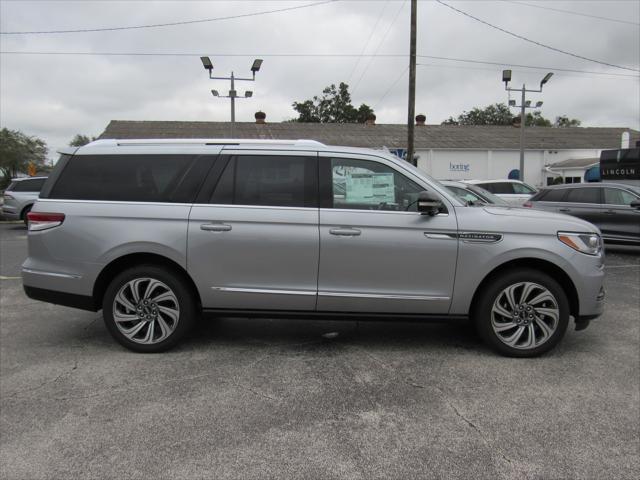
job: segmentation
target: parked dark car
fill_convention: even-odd
[[[443,185],[456,196],[469,204],[488,204],[498,206],[503,206],[507,207],[511,206],[508,202],[486,190],[476,185],[461,182],[444,180],[440,182]]]
[[[558,185],[544,188],[523,205],[527,207],[572,215],[588,221],[599,227],[606,242],[613,243],[640,245],[640,188],[631,185],[612,183],[592,183],[590,184],[580,184]]]

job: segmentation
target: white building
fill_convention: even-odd
[[[415,145],[419,167],[437,179],[490,179],[507,178],[512,170],[519,168],[520,129],[512,126],[467,126],[415,125]],[[584,178],[587,163],[598,160],[601,150],[620,148],[622,132],[629,132],[632,146],[640,139],[640,132],[623,128],[571,128],[527,127],[525,145],[525,181],[535,186],[545,185],[553,178],[564,175],[573,182],[579,177]],[[406,149],[407,129],[405,125],[389,124],[374,124],[265,123],[258,120],[256,123],[242,122],[235,124],[235,138],[270,139],[312,139],[327,144],[381,149],[385,147],[401,156]],[[230,122],[132,121],[114,121],[110,122],[101,138],[229,138]],[[571,160],[572,168],[556,169],[554,165]]]

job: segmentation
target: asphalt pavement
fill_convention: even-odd
[[[404,479],[415,478],[534,479],[638,479],[640,471],[640,248],[609,249],[606,261],[607,313],[580,333],[571,326],[563,342],[552,353],[537,359],[506,359],[491,352],[462,324],[241,319],[207,319],[181,346],[165,354],[140,355],[125,350],[109,337],[99,314],[32,301],[23,294],[19,267],[26,256],[26,231],[21,224],[0,224],[0,479],[287,479]],[[334,339],[322,335],[337,331]]]

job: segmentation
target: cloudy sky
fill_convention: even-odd
[[[229,120],[229,100],[212,98],[210,90],[228,91],[228,82],[209,80],[197,57],[209,54],[219,75],[248,75],[253,58],[265,59],[255,83],[237,83],[238,91],[253,90],[254,98],[237,101],[237,121],[251,121],[257,109],[267,112],[267,121],[277,122],[295,117],[291,104],[319,94],[324,86],[345,81],[350,85],[354,104],[366,103],[375,109],[379,123],[405,123],[407,104],[410,1],[401,0],[343,0],[323,3],[319,0],[261,1],[103,1],[1,0],[0,9],[0,125],[44,138],[52,150],[66,145],[75,134],[99,135],[110,120]],[[598,63],[557,52],[509,35],[432,0],[418,2],[418,55],[416,112],[427,115],[427,123],[438,123],[465,110],[508,100],[500,80],[502,68],[512,68],[514,85],[536,86],[547,70],[556,73],[541,95],[532,93],[531,100],[544,100],[542,114],[550,119],[562,114],[581,119],[584,126],[616,126],[640,129],[640,1],[445,0],[447,4],[491,24],[549,46],[603,63]],[[240,16],[240,18],[168,26],[79,33],[6,34],[16,32],[115,28]],[[153,56],[107,55],[103,53],[167,54]],[[48,52],[30,55],[10,52]]]

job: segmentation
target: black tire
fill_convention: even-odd
[[[194,293],[180,273],[164,267],[150,264],[137,266],[124,271],[117,275],[111,282],[106,290],[103,300],[103,319],[108,330],[115,340],[125,347],[133,351],[143,353],[155,353],[165,351],[175,346],[184,336],[190,332],[199,314],[199,308]],[[114,304],[117,294],[124,288],[124,293],[131,298],[132,290],[125,287],[137,278],[140,282],[139,292],[143,293],[145,288],[150,282],[142,279],[154,280],[161,283],[154,292],[166,293],[168,288],[170,300],[159,300],[155,309],[156,320],[147,320],[147,326],[142,326],[139,335],[151,332],[152,337],[157,336],[156,340],[151,343],[140,343],[141,339],[137,337],[130,338],[122,332],[118,325],[125,329],[137,327],[146,321],[137,319],[130,322],[116,322],[114,314]],[[177,322],[173,323],[172,317],[161,312],[163,306],[175,310],[174,305],[176,300],[178,308]],[[123,315],[130,315],[131,311],[124,307],[122,303],[118,303],[116,315],[126,319]],[[139,295],[141,305],[144,295]],[[153,331],[149,323],[154,323]],[[165,331],[171,331],[167,335],[163,335]],[[153,316],[155,312],[146,311]],[[164,327],[159,324],[162,319]],[[137,309],[132,314],[137,315]],[[143,317],[145,312],[139,312]]]
[[[480,296],[473,313],[474,321],[479,335],[489,346],[502,355],[513,357],[534,357],[547,352],[555,347],[565,334],[569,321],[570,312],[569,303],[565,292],[559,284],[548,275],[540,271],[532,269],[518,269],[501,273],[492,278],[479,294]],[[494,329],[493,307],[498,298],[502,301],[506,311],[511,312],[505,290],[513,285],[514,298],[523,294],[526,281],[544,288],[552,295],[553,299],[537,304],[550,310],[557,310],[557,321],[552,320],[556,315],[541,315],[540,321],[547,325],[553,325],[555,328],[551,334],[542,329],[540,324],[536,319],[508,317],[495,313],[495,321],[497,325],[506,327],[503,332],[497,333]],[[515,346],[507,345],[506,340],[516,335],[519,330],[523,336],[523,341]],[[532,300],[544,290],[537,289],[532,291],[528,299]],[[529,338],[543,342],[534,346],[526,346]],[[525,309],[530,306],[537,312],[533,305],[525,304]],[[515,326],[509,328],[509,319]],[[530,327],[535,332],[531,336]],[[518,329],[524,326],[524,330]]]
[[[28,214],[31,210],[33,205],[28,205],[30,206],[25,207],[22,212],[21,214],[21,218],[26,226],[28,226],[28,218],[27,216]]]

